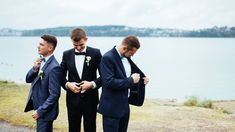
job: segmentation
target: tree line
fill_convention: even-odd
[[[194,30],[183,30],[179,29],[163,28],[143,28],[131,27],[119,25],[106,25],[102,26],[78,26],[84,29],[87,33],[88,36],[93,36],[100,37],[98,36],[117,37],[121,37],[129,35],[134,35],[142,37],[235,37],[235,27],[229,27],[225,26],[223,27],[219,27],[215,26],[211,28],[202,29]],[[62,27],[48,28],[40,29],[24,30],[4,29],[0,29],[0,36],[40,36],[43,34],[51,34],[57,36],[69,36],[70,32],[76,26],[72,26],[70,27]]]

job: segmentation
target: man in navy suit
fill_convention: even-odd
[[[129,92],[142,78],[144,80],[144,84],[147,84],[149,80],[144,74],[133,62],[130,57],[134,55],[139,48],[140,44],[138,40],[135,36],[128,36],[123,40],[121,44],[115,47],[103,55],[100,65],[101,70],[102,86],[102,92],[99,105],[98,112],[103,115],[103,128],[104,132],[126,132],[128,127],[129,118],[130,112],[128,100]]]
[[[38,47],[38,53],[44,58],[38,58],[34,63],[33,69],[32,67],[27,74],[26,78],[26,82],[31,84],[31,88],[29,94],[27,103],[26,107],[24,111],[27,112],[31,110],[35,110],[32,116],[33,119],[37,120],[37,132],[52,132],[53,130],[53,121],[57,118],[59,110],[58,107],[58,100],[60,96],[61,76],[61,71],[59,63],[58,63],[53,54],[54,49],[55,50],[57,43],[57,38],[51,35],[43,35],[42,37],[41,35],[41,40]]]
[[[87,46],[86,47],[87,39],[85,31],[80,28],[75,28],[70,35],[74,48],[67,50],[63,54],[61,65],[62,70],[63,74],[63,81],[62,85],[66,92],[66,100],[68,116],[69,128],[69,132],[80,132],[81,126],[81,119],[83,116],[84,132],[96,132],[96,123],[97,107],[99,99],[98,94],[98,90],[101,86],[101,78],[97,78],[97,71],[99,67],[102,55],[99,49],[94,48]],[[68,76],[66,80],[67,74]]]

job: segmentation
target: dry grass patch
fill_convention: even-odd
[[[223,113],[222,111],[215,109],[210,109],[198,107],[188,107],[180,105],[173,101],[164,101],[149,99],[147,99],[142,107],[131,106],[131,111],[128,132],[154,132],[158,131],[163,132],[167,131],[192,132],[204,131],[211,132],[217,132],[224,131],[226,132],[235,131],[235,117],[231,115]],[[17,125],[22,125],[30,127],[35,129],[35,122],[31,117],[32,112],[26,113],[23,112],[28,94],[29,89],[30,85],[18,85],[14,83],[0,82],[0,119],[2,119]],[[54,124],[55,131],[67,131],[67,113],[65,101],[65,93],[62,89],[60,100],[60,112],[58,117]],[[100,114],[97,114],[97,131],[102,132],[102,119]],[[234,110],[235,106],[235,102],[229,102],[224,106],[230,105],[231,110]],[[218,106],[222,105],[221,102],[216,103],[212,102]]]

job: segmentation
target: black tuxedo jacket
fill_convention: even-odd
[[[61,65],[63,81],[62,82],[62,86],[67,92],[66,100],[67,104],[67,106],[70,110],[75,109],[80,105],[77,104],[79,104],[81,93],[76,94],[66,88],[65,87],[66,82],[75,82],[79,83],[84,80],[89,81],[94,81],[98,87],[94,89],[89,89],[89,90],[82,94],[83,98],[84,99],[90,104],[98,105],[98,90],[101,86],[101,77],[97,78],[97,70],[99,70],[100,61],[102,56],[100,50],[95,48],[89,47],[87,47],[86,52],[83,68],[82,78],[78,74],[75,63],[75,49],[73,48],[64,52],[63,55]],[[89,55],[90,58],[89,65],[87,65],[86,59]]]

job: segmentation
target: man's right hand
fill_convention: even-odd
[[[79,84],[75,82],[67,82],[66,87],[70,90],[75,93],[79,93],[81,91],[81,87],[75,86]]]
[[[140,79],[140,74],[136,73],[134,73],[130,76],[133,78],[134,84],[138,83]]]
[[[39,57],[34,63],[34,66],[33,67],[35,71],[38,71],[42,61]]]

